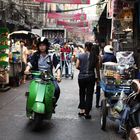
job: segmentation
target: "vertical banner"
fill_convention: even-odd
[[[68,4],[90,4],[90,0],[33,0],[37,2],[42,2],[55,3]]]
[[[63,19],[76,20],[86,20],[87,17],[86,14],[82,13],[84,14],[79,13],[75,14],[71,14],[61,13],[57,13],[53,12],[55,13],[49,13],[47,14],[47,18],[52,19],[50,18],[55,19]]]
[[[66,26],[79,27],[88,27],[88,22],[87,21],[79,22],[73,22],[59,21],[58,19],[57,24],[58,25]]]
[[[114,0],[113,9],[113,14],[118,14],[123,8],[123,2],[119,0]]]
[[[107,4],[107,19],[112,19],[113,17],[113,0],[109,0]]]

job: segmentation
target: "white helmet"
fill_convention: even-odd
[[[113,47],[110,45],[106,45],[104,48],[104,52],[107,53],[113,53]]]

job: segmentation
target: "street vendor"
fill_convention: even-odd
[[[22,39],[20,42],[20,51],[21,55],[22,67],[22,72],[21,73],[23,77],[23,83],[26,83],[26,75],[24,75],[24,72],[27,64],[28,50],[26,46],[25,47],[25,43]]]
[[[60,51],[61,53],[62,67],[62,71],[65,64],[65,74],[66,78],[70,77],[67,75],[69,74],[68,67],[68,62],[67,62],[69,58],[68,57],[68,53],[69,55],[71,51],[70,47],[69,47],[67,42],[65,42],[63,48],[62,47]],[[66,56],[65,57],[65,55],[66,55]]]
[[[102,58],[102,63],[109,62],[113,62],[117,63],[117,60],[115,54],[114,56],[113,47],[110,45],[106,45],[104,49],[104,54]]]

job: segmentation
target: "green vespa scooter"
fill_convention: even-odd
[[[48,71],[45,71],[41,72],[32,72],[31,74],[33,78],[29,86],[29,91],[27,96],[26,109],[26,114],[29,119],[32,120],[32,129],[37,129],[38,127],[44,119],[48,120],[51,119],[53,111],[53,105],[54,97],[55,87],[53,83],[53,77]]]

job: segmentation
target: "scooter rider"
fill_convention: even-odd
[[[42,67],[51,72],[53,76],[53,66],[55,67],[55,71],[57,72],[57,81],[55,80],[53,82],[55,86],[55,91],[54,95],[55,97],[54,108],[55,106],[57,101],[60,95],[60,89],[57,82],[58,80],[59,83],[61,80],[61,76],[60,78],[61,74],[60,65],[58,60],[55,54],[53,54],[53,56],[48,53],[48,52],[50,45],[50,44],[47,38],[43,37],[41,37],[38,39],[37,46],[37,50],[38,48],[37,52],[35,52],[31,58],[29,63],[28,64],[26,68],[25,73],[29,73],[30,69],[35,70],[33,71],[38,71],[42,69]]]

